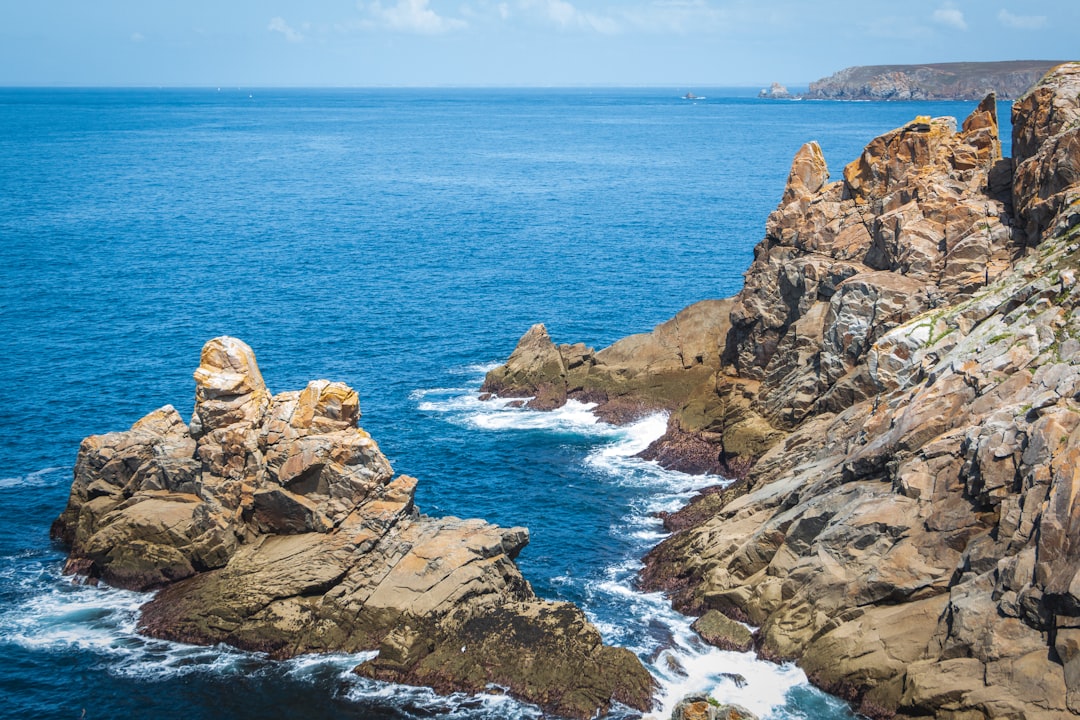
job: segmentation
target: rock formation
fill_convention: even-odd
[[[757,720],[757,716],[738,705],[730,704],[722,704],[705,694],[694,694],[684,698],[677,703],[671,715],[671,720]]]
[[[777,99],[791,99],[793,96],[784,85],[774,81],[769,88],[759,91],[758,98]]]
[[[489,372],[481,391],[507,397],[529,398],[527,405],[534,409],[549,409],[563,405],[569,399],[599,403],[595,412],[606,421],[625,422],[658,410],[674,410],[668,438],[651,451],[670,455],[669,466],[692,472],[716,472],[722,469],[729,454],[759,454],[768,446],[764,438],[777,434],[748,409],[749,400],[718,374],[721,359],[719,351],[730,328],[729,318],[732,300],[705,300],[690,306],[649,333],[629,336],[598,352],[581,344],[555,346],[543,325],[534,325],[521,339],[506,364]],[[721,413],[713,413],[718,395],[730,399]],[[725,440],[735,444],[725,452]]]
[[[654,682],[636,657],[627,650],[603,645],[599,634],[575,605],[538,600],[513,561],[529,540],[526,528],[499,528],[482,521],[426,517],[414,506],[415,478],[396,475],[370,435],[356,426],[360,413],[357,393],[344,384],[319,380],[302,390],[270,396],[250,348],[239,340],[223,336],[206,343],[196,373],[196,406],[189,426],[171,405],[152,412],[127,431],[86,438],[80,448],[68,507],[53,525],[53,535],[71,546],[66,571],[131,589],[163,588],[142,610],[140,630],[155,637],[202,644],[224,643],[281,658],[307,652],[379,650],[379,655],[356,670],[367,677],[479,693],[492,683],[560,715],[587,718],[617,701],[641,710],[649,707]]]
[[[672,411],[666,447],[688,433],[722,457],[747,454],[758,460],[743,481],[723,492],[709,492],[665,521],[676,532],[647,557],[642,584],[669,592],[678,608],[702,617],[703,633],[730,642],[714,613],[759,626],[756,643],[763,657],[797,660],[815,683],[845,697],[870,717],[1058,719],[1080,715],[1080,288],[1080,62],[1058,66],[1013,106],[1013,158],[1001,158],[994,97],[987,97],[958,129],[950,118],[922,117],[877,139],[832,183],[819,148],[812,142],[798,151],[779,207],[770,216],[742,291],[729,301],[713,301],[713,311],[729,310],[730,328],[699,371],[706,379],[690,393],[663,398]],[[569,394],[605,384],[599,377],[583,384],[567,371]],[[631,356],[620,372],[647,386]],[[589,374],[605,373],[604,351],[595,353]]]
[[[913,65],[856,66],[847,68],[825,78],[810,83],[809,90],[802,97],[812,99],[861,100],[950,100],[977,101],[990,92],[995,92],[1003,99],[1015,99],[1021,96],[1047,72],[1062,61],[1031,61],[949,63]]]

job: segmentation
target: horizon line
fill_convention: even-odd
[[[637,84],[619,83],[557,84],[491,84],[443,83],[343,85],[328,84],[324,85],[314,84],[309,85],[237,84],[99,84],[53,83],[41,84],[0,82],[0,89],[140,89],[149,90],[178,89],[247,90],[256,89],[301,90],[324,89],[330,90],[395,89],[642,89],[659,88],[750,89],[768,88],[772,83],[738,83],[732,84],[714,83],[641,83]],[[788,83],[787,87],[806,88],[810,85],[806,83]]]

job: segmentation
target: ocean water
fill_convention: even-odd
[[[694,90],[707,99],[685,102],[677,89],[561,90],[0,90],[0,325],[5,353],[0,402],[0,696],[6,716],[45,718],[536,718],[538,709],[504,698],[436,695],[428,690],[368,682],[348,673],[361,656],[318,656],[279,662],[222,647],[200,648],[142,638],[133,631],[143,594],[74,584],[60,574],[64,553],[48,539],[48,525],[64,506],[78,443],[85,435],[124,429],[166,402],[190,414],[199,349],[209,337],[230,333],[252,344],[271,391],[294,390],[319,377],[347,382],[360,392],[364,425],[398,471],[420,477],[418,503],[427,514],[472,517],[531,528],[533,540],[518,561],[539,595],[580,603],[609,641],[635,650],[661,678],[657,717],[685,692],[707,691],[773,719],[853,717],[843,704],[811,688],[800,670],[704,647],[661,595],[640,593],[633,584],[641,556],[664,536],[654,512],[677,508],[699,488],[722,480],[669,472],[631,457],[664,430],[662,415],[620,429],[599,423],[584,404],[542,414],[475,399],[484,371],[506,357],[529,325],[543,320],[556,341],[606,345],[629,333],[646,331],[693,301],[736,293],[799,145],[819,140],[836,178],[870,139],[921,114],[965,116],[970,103],[850,103],[760,101],[739,90]],[[723,673],[742,673],[748,684],[738,689]]]

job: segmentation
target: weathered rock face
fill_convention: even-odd
[[[839,411],[878,392],[864,372],[867,350],[890,329],[926,311],[972,294],[1009,268],[1014,250],[1006,202],[984,193],[1001,158],[994,100],[990,95],[972,114],[957,133],[949,117],[915,122],[872,141],[860,158],[844,168],[844,180],[830,184],[820,150],[810,143],[797,153],[781,205],[768,219],[765,239],[757,248],[743,290],[735,297],[724,357],[738,376],[760,380],[757,408],[773,427],[789,429],[808,417],[824,411]]]
[[[771,216],[742,291],[730,303],[731,328],[717,348],[721,360],[711,394],[685,397],[672,414],[673,427],[693,417],[717,432],[696,435],[719,453],[760,457],[748,476],[729,491],[706,493],[667,521],[676,533],[651,553],[641,579],[647,588],[668,590],[679,608],[703,616],[700,632],[727,642],[714,613],[759,625],[759,650],[765,657],[797,659],[815,682],[853,701],[870,717],[1058,719],[1080,715],[1080,349],[1080,144],[1080,62],[1059,66],[1013,107],[1014,158],[1001,159],[993,98],[986,99],[957,130],[950,118],[921,118],[876,140],[831,184],[819,149],[811,143],[799,151],[779,207]]]
[[[861,704],[865,713],[882,717],[1059,718],[1080,714],[1073,634],[1080,621],[1075,490],[1080,452],[1080,293],[1075,282],[1080,255],[1080,212],[1076,184],[1064,185],[1077,161],[1067,140],[1075,121],[1078,64],[1058,68],[1014,110],[1018,146],[1012,198],[996,196],[993,137],[981,106],[955,138],[930,136],[924,149],[893,133],[878,140],[846,172],[835,225],[815,219],[814,205],[830,196],[828,185],[793,216],[781,205],[769,227],[797,228],[788,241],[771,230],[748,276],[743,325],[736,320],[728,347],[737,371],[759,375],[772,396],[764,412],[793,431],[761,458],[747,479],[747,493],[716,508],[698,526],[676,534],[653,552],[644,576],[646,585],[671,589],[678,604],[690,612],[717,611],[761,625],[761,651],[768,657],[796,658],[816,682]],[[812,242],[831,249],[828,262],[869,265],[839,283],[824,314],[820,348],[808,368],[781,356],[793,329],[813,312],[803,293],[770,295],[768,276],[787,284],[773,259],[799,260],[798,246]],[[920,282],[887,305],[834,301],[861,278],[876,289],[911,280]],[[843,258],[827,240],[849,231],[872,237]],[[790,390],[813,385],[818,398],[799,416]],[[977,249],[978,263],[955,267],[948,250],[963,246]],[[844,204],[855,199],[861,231],[844,218]],[[975,167],[957,168],[956,157],[975,157]],[[974,282],[978,265],[985,265],[984,286]],[[901,166],[873,160],[906,156]],[[776,350],[760,349],[772,332]],[[790,309],[794,323],[781,315],[782,302]],[[777,361],[789,367],[778,382]],[[835,390],[851,378],[842,398]]]
[[[225,643],[283,658],[306,652],[380,650],[379,656],[357,669],[369,677],[479,693],[491,682],[563,716],[588,717],[618,701],[642,710],[650,706],[654,680],[630,651],[603,646],[599,634],[576,606],[537,599],[513,560],[529,540],[525,528],[502,529],[479,520],[423,517],[414,505],[415,478],[396,476],[375,442],[356,424],[360,414],[357,393],[345,385],[319,379],[300,391],[269,395],[250,348],[239,340],[222,336],[206,344],[196,376],[196,405],[190,427],[170,405],[152,413],[125,432],[87,438],[80,448],[68,507],[53,525],[53,535],[71,545],[67,570],[131,589],[163,588],[143,609],[139,627],[149,635],[191,643]]]
[[[1017,217],[1029,243],[1036,244],[1051,227],[1054,221],[1071,217],[1069,208],[1074,208],[1080,196],[1076,188],[1080,178],[1080,69],[1075,63],[1062,66],[1041,82],[1027,95],[1016,103],[1013,110],[1014,133],[1013,152],[1016,169],[1013,180],[1013,193]]]

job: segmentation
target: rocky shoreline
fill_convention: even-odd
[[[417,479],[395,474],[373,439],[356,425],[360,415],[357,393],[342,383],[314,380],[303,390],[270,395],[250,348],[236,338],[220,337],[206,343],[196,375],[196,405],[190,425],[170,405],[150,413],[127,431],[85,438],[80,448],[68,505],[52,527],[52,536],[71,547],[65,572],[131,590],[161,589],[142,609],[139,630],[150,636],[196,644],[222,643],[284,659],[301,653],[379,651],[355,670],[366,677],[451,691],[490,692],[496,687],[560,716],[585,719],[607,711],[616,702],[640,710],[650,709],[655,681],[631,651],[604,645],[597,630],[574,604],[539,600],[513,560],[530,539],[525,528],[499,528],[483,521],[425,517],[413,503]]]
[[[1013,157],[1002,157],[992,94],[966,120],[921,117],[876,139],[832,183],[819,147],[810,142],[797,153],[779,207],[770,216],[742,290],[734,298],[698,303],[645,335],[632,336],[602,350],[553,343],[542,325],[529,330],[505,365],[487,375],[484,392],[526,398],[532,407],[550,409],[572,398],[596,402],[599,415],[615,422],[658,408],[670,412],[668,432],[648,453],[670,467],[746,475],[728,491],[707,493],[665,521],[675,533],[647,556],[642,586],[666,591],[684,613],[710,615],[714,642],[731,642],[715,613],[760,626],[753,643],[764,658],[797,660],[814,683],[849,700],[861,712],[873,718],[1064,718],[1080,715],[1080,288],[1080,62],[1057,67],[1013,105]]]

